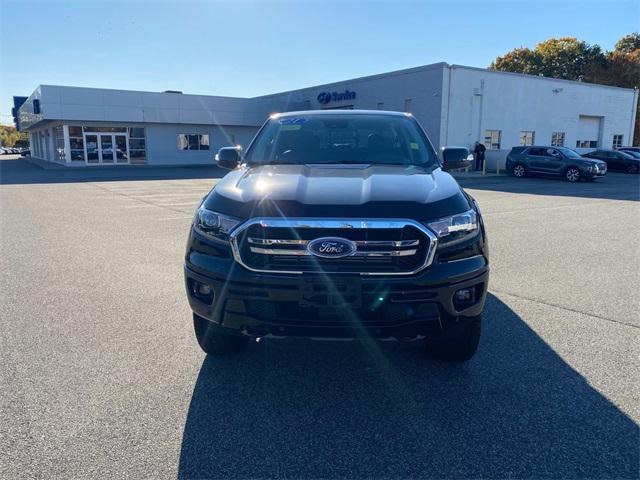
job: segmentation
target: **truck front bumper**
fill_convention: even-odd
[[[435,263],[418,275],[403,277],[371,277],[355,275],[334,275],[304,274],[300,275],[260,274],[249,271],[230,259],[191,253],[185,264],[185,282],[189,303],[195,314],[209,320],[227,332],[253,336],[299,336],[317,338],[349,338],[363,336],[381,338],[412,339],[431,336],[443,336],[480,315],[484,307],[488,283],[489,269],[487,259],[482,255],[449,262]]]

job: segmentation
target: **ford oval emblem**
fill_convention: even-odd
[[[323,237],[312,240],[308,243],[307,248],[308,252],[315,256],[325,258],[339,258],[352,255],[356,252],[357,248],[355,243],[347,239],[336,237]]]

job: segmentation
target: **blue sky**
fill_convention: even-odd
[[[29,95],[39,83],[157,91],[175,89],[190,93],[236,96],[253,96],[442,61],[485,68],[497,55],[519,46],[531,46],[550,37],[575,36],[610,50],[621,36],[638,29],[640,22],[640,1],[472,1],[342,1],[204,1],[200,2],[106,1],[59,1],[0,0],[0,81],[0,121],[8,124],[12,95]]]

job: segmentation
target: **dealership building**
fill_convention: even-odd
[[[41,85],[14,111],[20,130],[29,132],[32,156],[69,166],[134,165],[180,165],[211,164],[214,152],[220,147],[239,144],[246,147],[256,131],[269,115],[277,112],[318,109],[358,109],[403,111],[412,113],[422,125],[436,148],[447,146],[472,146],[478,140],[487,146],[487,162],[489,169],[502,164],[511,147],[521,145],[561,145],[584,151],[600,148],[612,148],[632,144],[638,90],[438,63],[424,66],[252,98],[243,98],[185,94],[176,91],[152,92]]]

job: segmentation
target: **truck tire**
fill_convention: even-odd
[[[465,362],[471,359],[477,350],[481,334],[481,330],[482,316],[480,315],[468,320],[466,324],[456,336],[440,338],[439,337],[429,338],[425,340],[426,351],[428,355],[436,359],[454,362]]]
[[[194,313],[193,316],[195,335],[200,346],[205,353],[218,356],[227,355],[232,355],[241,352],[247,345],[249,337],[224,332],[222,328],[206,319],[199,316]]]

